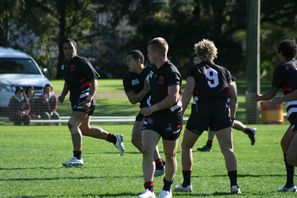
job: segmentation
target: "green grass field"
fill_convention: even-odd
[[[132,124],[109,124],[100,126],[108,130],[120,132],[125,135],[126,154],[121,157],[113,145],[105,141],[89,138],[84,139],[84,149],[83,156],[86,165],[82,168],[62,168],[61,163],[69,159],[72,154],[70,135],[66,126],[1,126],[0,143],[1,158],[0,163],[0,197],[134,197],[143,191],[143,183],[141,167],[142,155],[130,144]],[[248,137],[240,132],[234,130],[234,146],[238,164],[238,181],[243,193],[240,197],[297,197],[291,193],[277,193],[276,189],[285,183],[285,171],[279,140],[288,125],[252,125],[258,129],[256,146],[251,146]],[[174,197],[229,197],[229,183],[222,154],[220,153],[217,141],[215,139],[213,151],[209,153],[197,153],[195,148],[202,146],[206,140],[206,134],[204,134],[195,145],[193,175],[192,179],[194,192],[190,194],[179,194],[173,193]],[[181,152],[179,145],[178,156],[178,170],[174,185],[182,181],[181,166]],[[162,178],[155,178],[155,192],[159,192],[162,186]]]

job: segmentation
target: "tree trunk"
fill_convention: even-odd
[[[65,16],[66,8],[66,4],[65,0],[57,0],[57,8],[59,16],[59,37],[58,41],[59,51],[58,57],[57,74],[57,78],[61,78],[63,77],[63,73],[64,65],[63,67],[64,57],[63,48],[63,44],[65,37],[65,27],[66,23]]]

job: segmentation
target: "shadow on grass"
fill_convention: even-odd
[[[38,195],[32,196],[20,195],[22,196],[18,196],[16,197],[27,198],[40,198],[51,197],[48,195]]]
[[[84,154],[90,154],[94,155],[92,154],[99,155],[108,155],[112,154],[115,155],[119,155],[119,151],[107,151],[105,152],[101,152],[103,153],[97,152],[98,153],[94,152],[84,152]],[[139,155],[143,155],[138,151],[125,151],[124,155],[125,157],[125,154],[129,154],[136,155],[134,154]]]
[[[6,168],[0,167],[0,171],[6,171],[6,170],[8,171],[13,170],[11,171],[18,170],[31,170],[29,169],[34,170],[34,169],[43,170],[57,169],[61,169],[61,167],[16,167],[10,168],[12,167]]]
[[[272,174],[262,175],[264,174],[260,175],[262,174],[257,175],[255,174],[256,175],[250,174],[239,174],[238,177],[243,177],[241,178],[248,177],[283,177],[286,175],[280,174]],[[207,176],[210,177],[224,177],[227,175],[213,175],[211,176]],[[192,176],[195,177],[202,177],[200,176]]]
[[[129,175],[115,176],[105,175],[107,176],[92,176],[74,177],[55,177],[47,178],[39,177],[41,178],[36,177],[32,178],[0,178],[0,182],[3,181],[43,181],[60,180],[74,180],[91,179],[106,179],[106,178],[110,179],[110,178],[114,179],[131,178],[135,179],[136,178],[142,178],[142,176],[133,176]]]
[[[108,197],[136,197],[137,195],[138,194],[130,193],[113,193],[115,194],[109,193],[105,193],[107,194],[90,194],[80,195],[83,197],[97,197],[101,198]]]
[[[216,192],[208,194],[204,193],[174,193],[174,195],[184,196],[195,197],[200,197],[215,196],[223,196],[232,195],[228,192]]]

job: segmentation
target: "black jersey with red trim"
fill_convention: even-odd
[[[133,72],[128,72],[123,79],[123,83],[124,89],[126,93],[132,91],[137,94],[138,93],[142,90],[144,86],[144,82],[149,74],[151,70],[147,67],[145,67],[140,74],[137,74]],[[149,97],[149,92],[140,102],[140,108],[147,106],[148,106],[146,102],[148,97]]]
[[[226,101],[228,98],[228,84],[232,81],[232,77],[229,71],[225,68],[221,66],[212,63],[206,62],[202,62],[198,64],[193,66],[188,70],[187,77],[191,76],[194,77],[195,81],[195,87],[193,93],[194,101],[202,101],[219,100]]]
[[[87,96],[89,91],[90,91],[91,81],[100,77],[100,76],[96,71],[91,64],[87,59],[83,57],[75,56],[75,57],[71,59],[68,63],[65,64],[64,77],[66,83],[70,92],[70,101],[75,104],[79,103],[81,99],[79,98],[87,98],[84,96]]]
[[[296,89],[297,89],[297,62],[296,60],[292,60],[281,64],[276,67],[273,74],[272,87],[279,89],[282,89],[284,95],[286,95],[292,92]]]
[[[182,80],[180,72],[178,70],[175,65],[168,60],[159,68],[155,67],[157,66],[152,66],[152,71],[150,74],[149,83],[150,87],[151,105],[153,105],[161,101],[167,97],[168,95],[168,87],[170,86],[174,86],[179,85],[181,91],[181,86]],[[170,107],[168,108],[157,112],[163,112],[167,111],[171,108]]]

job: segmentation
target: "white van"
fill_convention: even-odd
[[[22,86],[26,90],[27,87],[33,86],[35,90],[36,95],[42,95],[43,88],[46,84],[50,84],[50,82],[44,75],[37,64],[32,57],[27,54],[20,51],[9,48],[4,48],[0,47],[0,110],[7,107],[10,99],[15,93],[16,87]]]

